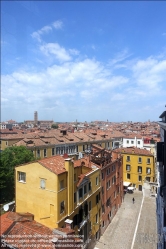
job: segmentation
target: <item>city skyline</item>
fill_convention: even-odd
[[[1,121],[13,119],[19,122],[24,120],[33,119],[34,110],[38,111],[41,120],[53,120],[59,122],[71,122],[77,120],[81,122],[96,120],[118,122],[131,120],[143,122],[148,120],[156,122],[165,105],[166,86],[164,81],[166,77],[166,29],[165,2],[103,2],[97,1],[73,2],[15,1],[2,1],[1,6],[2,17],[1,42]]]

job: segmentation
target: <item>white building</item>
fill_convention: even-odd
[[[128,147],[132,147],[143,148],[143,143],[144,145],[143,138],[143,137],[139,135],[128,135],[124,137],[123,138],[123,147],[127,148]]]

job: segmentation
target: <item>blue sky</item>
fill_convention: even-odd
[[[69,1],[1,1],[1,109],[1,121],[12,119],[22,121],[33,118],[34,111],[38,111],[39,120],[43,119],[68,122],[78,120],[78,121],[109,120],[110,122],[159,120],[159,115],[165,110],[166,98],[166,2],[158,1]]]

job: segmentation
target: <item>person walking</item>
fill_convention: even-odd
[[[132,202],[133,200],[133,205],[135,201],[134,197],[133,196]]]

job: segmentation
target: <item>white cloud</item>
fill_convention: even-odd
[[[55,29],[62,29],[63,25],[63,22],[59,20],[55,21],[52,25]]]
[[[68,52],[67,52],[65,48],[61,47],[58,43],[47,43],[47,44],[40,46],[41,53],[42,51],[45,55],[49,56],[50,55],[54,55],[56,59],[58,59],[60,61],[68,61],[72,59]]]
[[[50,25],[47,25],[43,27],[39,30],[32,33],[31,35],[35,40],[36,38],[38,42],[41,42],[42,41],[41,37],[43,34],[47,34],[54,29],[61,29],[63,25],[62,21],[59,20],[54,22]]]
[[[45,26],[31,35],[42,43],[39,46],[39,56],[34,58],[40,62],[40,69],[33,67],[33,72],[29,70],[17,70],[8,75],[2,75],[2,107],[9,110],[12,105],[15,109],[24,108],[31,106],[32,110],[41,108],[42,110],[58,112],[58,116],[62,112],[66,113],[70,110],[71,112],[82,113],[83,109],[86,115],[86,110],[100,110],[104,109],[109,114],[110,107],[115,110],[117,108],[122,109],[124,105],[126,110],[130,111],[135,106],[135,103],[139,103],[140,107],[147,106],[146,100],[153,102],[157,97],[165,94],[164,87],[166,76],[166,63],[165,56],[155,57],[152,56],[144,59],[133,58],[132,54],[125,49],[118,53],[115,57],[104,63],[95,59],[88,58],[75,48],[66,48],[57,43],[44,43],[41,39],[43,35],[53,31],[53,29],[62,29],[63,24],[60,20],[49,25]],[[93,44],[91,49],[96,49]],[[43,65],[41,62],[43,58]]]
[[[133,77],[138,85],[141,86],[143,86],[148,89],[153,91],[158,92],[158,91],[166,77],[166,60],[159,60],[155,58],[151,57],[148,58],[144,60],[138,60],[135,65],[133,65],[132,69],[133,73]]]
[[[75,49],[69,49],[69,53],[72,55],[79,55],[79,51]]]
[[[108,65],[111,66],[116,65],[117,68],[118,65],[119,64],[116,64],[125,60],[131,56],[132,54],[128,52],[128,49],[124,49],[124,50],[116,54],[114,58],[110,60]]]

